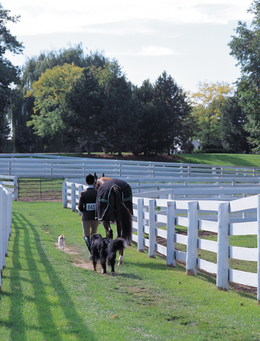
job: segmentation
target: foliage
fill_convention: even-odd
[[[260,123],[260,117],[259,113],[260,105],[259,95],[260,83],[260,52],[259,48],[260,30],[260,0],[254,0],[248,12],[254,15],[251,27],[251,29],[247,27],[247,24],[239,21],[236,30],[236,34],[229,43],[229,46],[231,50],[230,54],[238,61],[237,65],[240,66],[241,72],[241,77],[237,82],[239,103],[243,111],[247,113],[247,122],[245,125],[245,129],[250,135],[248,139],[252,146],[252,150],[256,152],[260,150],[260,135],[259,131]]]
[[[199,91],[191,95],[192,104],[193,108],[192,115],[197,123],[196,125],[197,131],[193,132],[195,138],[199,139],[203,142],[212,143],[216,140],[221,140],[221,109],[224,104],[226,100],[233,92],[233,88],[225,83],[210,83],[212,84],[204,83],[199,83]]]
[[[27,122],[27,126],[32,126],[37,135],[46,138],[62,138],[62,133],[65,127],[61,117],[61,115],[66,109],[66,94],[70,89],[74,81],[79,78],[83,70],[73,64],[65,64],[62,66],[57,66],[48,70],[42,74],[38,81],[34,82],[32,85],[32,90],[27,92],[26,97],[34,96],[35,100],[34,105],[34,113],[31,117],[31,120]]]
[[[191,130],[186,131],[182,128],[184,128],[183,122],[189,116],[191,109],[187,97],[182,88],[180,88],[171,76],[164,71],[161,76],[159,76],[155,83],[154,90],[154,104],[158,111],[163,126],[160,132],[163,132],[161,137],[163,149],[167,150],[168,154],[176,149],[177,145],[181,146],[185,144],[189,137],[191,137]]]
[[[97,121],[103,108],[104,102],[103,104],[104,98],[103,91],[98,82],[98,79],[90,68],[85,68],[80,76],[72,85],[71,89],[66,95],[66,103],[68,110],[64,110],[61,115],[61,116],[66,128],[66,135],[73,140],[79,141],[82,148],[86,145],[88,153],[90,154],[92,145],[97,137],[96,130]]]
[[[160,145],[161,138],[162,134],[162,117],[160,117],[159,113],[153,102],[154,96],[154,87],[149,80],[145,80],[140,88],[136,87],[133,90],[133,95],[136,107],[137,117],[136,125],[136,129],[134,132],[133,139],[137,142],[132,146],[131,151],[136,154],[144,152],[144,155],[151,154],[155,154],[160,153],[163,149]]]
[[[121,155],[123,151],[127,151],[131,149],[131,136],[135,129],[134,108],[134,103],[132,97],[132,87],[131,83],[127,81],[126,77],[122,72],[121,67],[116,60],[112,62],[108,62],[105,66],[97,75],[99,82],[103,89],[104,93],[104,105],[100,115],[97,117],[97,121],[99,133],[99,137],[101,140],[104,151]]]
[[[92,52],[88,55],[85,54],[81,42],[80,44],[61,49],[57,51],[49,51],[41,52],[38,56],[29,57],[22,69],[22,75],[19,83],[17,89],[18,94],[13,98],[12,115],[13,132],[14,136],[13,136],[17,152],[21,145],[20,137],[21,133],[28,131],[31,135],[33,131],[31,127],[27,127],[26,124],[30,119],[33,112],[34,101],[33,94],[30,98],[24,97],[28,91],[30,91],[33,83],[39,80],[40,76],[45,73],[47,69],[51,69],[57,66],[61,66],[65,64],[72,64],[72,63],[81,68],[94,66],[95,67],[101,67],[108,61],[100,52]],[[25,147],[27,151],[32,150],[38,152],[44,151],[43,143],[45,143],[45,152],[47,147],[53,152],[53,147],[58,145],[53,141],[44,139],[39,136],[34,134],[32,143],[33,147],[29,144]]]
[[[19,79],[19,68],[13,65],[9,60],[5,58],[6,51],[10,51],[13,53],[18,54],[22,53],[23,48],[22,44],[17,41],[16,37],[11,34],[9,29],[6,28],[9,23],[17,23],[19,20],[19,16],[11,16],[9,10],[5,10],[0,3],[0,6],[0,68],[0,147],[7,138],[10,132],[7,117],[7,110],[10,104],[10,99],[12,91],[12,84],[16,84]]]
[[[249,145],[247,140],[248,134],[246,132],[244,127],[247,121],[246,114],[242,111],[241,107],[238,102],[238,96],[234,96],[227,99],[221,109],[221,126],[222,124],[221,135],[222,141],[227,148],[234,152],[239,152],[244,151],[249,152]]]
[[[137,143],[133,152],[144,152],[144,154],[155,154],[167,151],[168,154],[176,149],[177,145],[185,146],[191,134],[192,125],[187,124],[191,109],[185,94],[173,79],[165,71],[159,76],[154,85],[148,80],[144,81],[140,88],[135,88],[133,93],[136,103],[138,115],[137,116],[137,125],[135,135]]]

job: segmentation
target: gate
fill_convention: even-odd
[[[23,201],[62,201],[62,184],[64,180],[63,178],[54,178],[52,179],[48,178],[44,178],[18,178],[18,200]]]

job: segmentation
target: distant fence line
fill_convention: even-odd
[[[217,275],[216,286],[228,291],[229,281],[257,288],[257,301],[260,302],[260,254],[257,248],[234,247],[229,245],[229,235],[256,235],[260,246],[260,195],[254,195],[244,198],[243,192],[244,188],[230,187],[230,196],[220,200],[215,200],[211,194],[220,188],[215,188],[212,193],[208,193],[204,200],[195,199],[195,192],[191,194],[194,198],[185,199],[183,194],[182,200],[173,200],[174,189],[165,189],[134,193],[133,228],[132,240],[136,242],[139,251],[143,251],[144,247],[148,248],[149,257],[155,257],[157,252],[165,256],[167,264],[174,266],[177,259],[186,263],[186,274],[195,276],[198,268]],[[78,201],[80,192],[87,187],[82,184],[65,181],[63,185],[63,207],[78,211]],[[257,274],[228,268],[230,258],[257,262]],[[198,257],[198,248],[217,253],[217,264],[205,260]],[[218,242],[198,238],[198,230],[213,232],[218,234]],[[176,234],[175,225],[185,226],[189,229],[187,235]],[[175,242],[186,246],[186,252],[175,250]],[[166,240],[166,246],[156,242],[156,237],[160,237]],[[231,194],[236,188],[238,191],[235,197]],[[258,186],[251,194],[260,192]],[[197,187],[197,195],[201,192],[201,188]],[[255,188],[250,186],[246,192]]]
[[[2,281],[2,271],[5,266],[5,257],[7,256],[9,239],[11,234],[12,214],[12,192],[5,188],[4,186],[0,185],[0,273],[1,271],[0,278],[0,289],[1,291]]]
[[[29,157],[3,157],[1,154],[0,161],[0,174],[12,176],[25,177],[44,177],[83,178],[89,173],[96,172],[99,176],[104,172],[106,176],[113,177],[178,177],[182,176],[189,177],[209,177],[213,176],[226,177],[260,177],[260,168],[254,167],[218,166],[191,164],[182,163],[162,162],[132,161],[93,159],[95,158],[52,157],[44,158],[39,156]]]

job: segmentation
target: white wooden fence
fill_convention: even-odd
[[[134,197],[134,203],[136,206],[134,210],[134,220],[133,225],[138,234],[133,234],[133,240],[137,243],[138,251],[143,251],[144,246],[149,247],[149,257],[155,257],[156,252],[166,256],[167,265],[175,266],[175,260],[180,260],[186,262],[186,273],[192,275],[196,275],[198,268],[217,275],[216,285],[222,289],[228,290],[228,281],[250,286],[257,287],[257,300],[260,301],[260,255],[259,251],[260,221],[260,195],[256,195],[248,198],[244,198],[228,202],[200,200],[196,201],[182,200],[156,199]],[[258,248],[250,248],[231,246],[229,244],[229,235],[257,235]],[[231,269],[229,269],[229,259],[231,258],[257,262],[257,273],[252,273]],[[210,251],[217,254],[217,264],[209,262],[198,257],[198,249]],[[217,242],[209,240],[198,238],[198,231],[200,230],[218,233],[218,238]],[[188,228],[188,235],[182,235],[175,232],[175,225],[184,226]],[[175,243],[186,245],[188,251],[184,252],[175,250]],[[167,242],[166,246],[156,243],[156,236],[165,238]],[[256,214],[252,215],[251,219],[246,219],[244,213],[249,210],[255,210]],[[155,208],[161,207],[159,211],[155,211]],[[213,218],[212,213],[215,213],[215,219]],[[149,237],[144,238],[144,233]],[[209,215],[204,215],[207,211]]]
[[[144,246],[148,248],[149,257],[155,257],[157,252],[165,256],[168,265],[174,266],[177,259],[186,263],[186,274],[195,276],[198,268],[217,275],[216,286],[228,291],[229,281],[257,288],[257,301],[260,302],[260,195],[251,195],[260,192],[259,188],[249,187],[245,192],[251,196],[243,198],[243,188],[232,187],[229,191],[237,189],[240,194],[239,200],[235,195],[221,200],[215,200],[207,192],[207,199],[201,200],[189,199],[173,200],[174,190],[167,189],[134,194],[133,229],[133,239],[137,244],[138,251],[144,251]],[[63,207],[69,207],[73,211],[78,210],[78,200],[80,192],[86,187],[82,184],[63,182]],[[229,245],[229,235],[256,235],[258,248],[253,248],[238,247]],[[257,274],[228,268],[230,258],[257,262]],[[214,252],[217,254],[217,265],[198,257],[198,249]],[[217,242],[198,238],[198,230],[218,233]],[[177,224],[188,228],[187,235],[178,234],[174,229]],[[186,246],[186,252],[175,250],[175,242]],[[156,236],[166,239],[166,246],[156,242]],[[197,187],[197,194],[201,192],[201,188]],[[195,196],[195,191],[191,194]]]
[[[0,278],[0,289],[1,291],[2,279],[2,271],[5,265],[5,258],[7,255],[9,238],[11,233],[12,215],[12,192],[7,189],[1,185],[0,186],[0,273],[1,271]]]
[[[12,192],[12,197],[15,201],[17,200],[18,192],[17,180],[17,176],[4,175],[0,175],[0,185],[1,185],[5,186],[8,190]]]
[[[104,172],[106,176],[113,177],[178,177],[183,176],[188,177],[192,176],[205,177],[217,176],[222,177],[244,177],[260,177],[260,169],[252,167],[218,166],[178,163],[174,163],[135,161],[108,160],[85,158],[75,158],[71,157],[66,158],[58,157],[53,158],[27,157],[0,157],[0,174],[22,177],[46,177],[81,178],[85,178],[87,174],[96,172],[99,176]]]

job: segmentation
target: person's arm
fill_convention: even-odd
[[[82,212],[86,209],[85,208],[83,204],[82,193],[80,193],[80,196],[78,205],[78,209]]]

